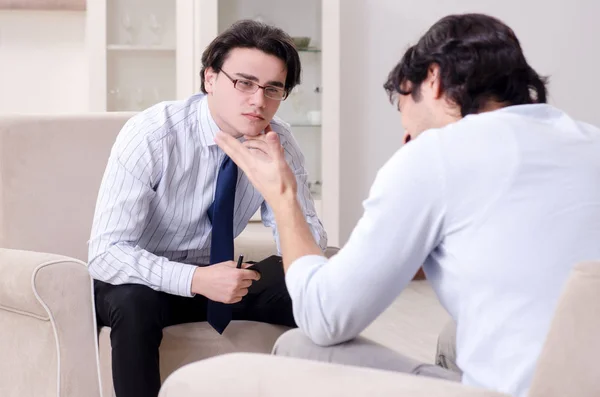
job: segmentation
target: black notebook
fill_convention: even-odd
[[[257,271],[261,276],[260,280],[254,281],[248,290],[251,294],[259,293],[265,289],[276,284],[284,283],[285,281],[282,258],[276,255],[273,255],[259,262],[258,262],[247,268],[248,269]]]

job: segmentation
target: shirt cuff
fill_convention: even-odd
[[[302,291],[308,283],[308,281],[316,271],[328,261],[326,257],[319,255],[306,255],[295,260],[289,267],[285,276],[287,288],[292,300],[299,298],[302,294]]]
[[[197,266],[193,265],[169,261],[163,268],[163,272],[161,282],[161,291],[171,294],[187,297],[191,297],[195,295],[191,292],[192,281],[194,272],[197,268]]]

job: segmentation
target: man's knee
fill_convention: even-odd
[[[116,285],[104,286],[107,288],[96,288],[96,308],[104,312],[105,322],[114,330],[121,328],[125,328],[128,332],[135,333],[144,333],[152,329],[162,329],[162,305],[160,293],[146,286],[133,284],[127,284],[123,285]]]
[[[437,365],[446,368],[455,372],[461,372],[456,363],[456,324],[452,319],[443,328],[438,338],[437,349],[435,361]]]
[[[282,356],[286,356],[302,358],[314,345],[312,341],[299,329],[293,329],[282,334],[277,340],[272,350],[272,354]]]

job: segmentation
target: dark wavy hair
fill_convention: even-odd
[[[259,22],[251,20],[240,20],[216,37],[208,46],[202,54],[202,68],[200,73],[201,81],[201,91],[206,94],[205,85],[205,69],[210,68],[216,71],[220,71],[224,62],[232,49],[237,48],[255,48],[280,59],[284,62],[287,68],[287,75],[284,89],[288,93],[300,82],[301,70],[301,64],[298,52],[291,37],[281,29]]]
[[[511,105],[538,103],[545,103],[547,99],[546,86],[548,79],[539,75],[526,61],[518,39],[512,29],[496,18],[481,14],[461,14],[444,17],[432,26],[420,39],[417,44],[409,48],[400,61],[390,73],[384,87],[393,103],[397,94],[404,95],[411,94],[415,100],[420,100],[420,85],[427,77],[429,67],[433,64],[439,65],[441,90],[450,101],[459,106],[462,116],[479,112],[489,100],[507,103]]]

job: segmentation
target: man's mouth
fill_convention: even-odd
[[[260,114],[254,113],[244,113],[243,115],[247,118],[253,121],[260,121],[264,120],[264,116],[263,118]]]

